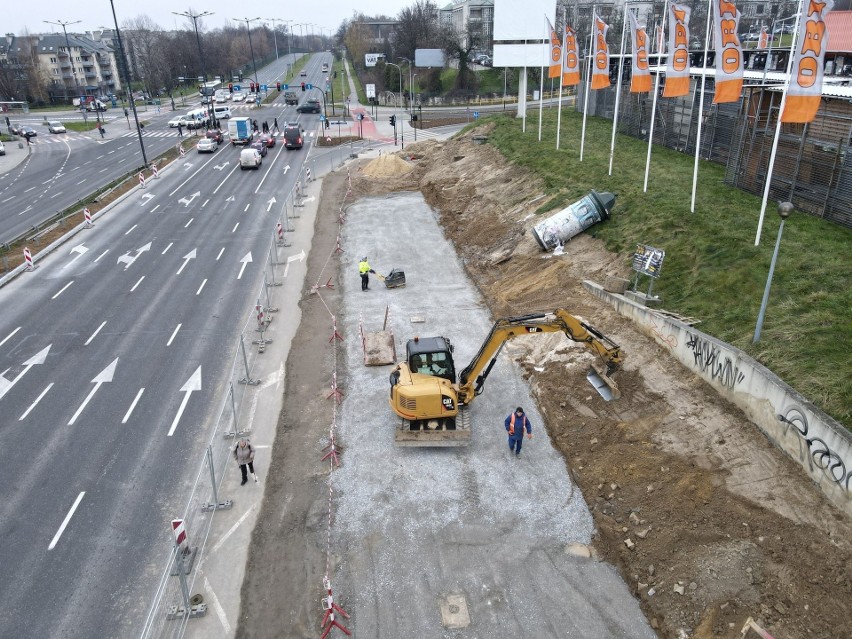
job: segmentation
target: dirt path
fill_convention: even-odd
[[[611,310],[583,291],[582,279],[602,280],[605,274],[624,274],[623,257],[606,253],[599,242],[587,236],[574,238],[561,258],[551,259],[539,252],[527,230],[534,200],[543,192],[535,179],[507,163],[492,147],[465,140],[411,145],[406,152],[418,157],[415,169],[402,176],[391,166],[368,177],[353,170],[357,195],[420,189],[440,214],[441,222],[496,317],[563,307],[591,322],[623,346],[627,362],[618,379],[624,397],[608,404],[562,373],[572,354],[546,339],[510,343],[510,352],[527,370],[553,445],[562,452],[593,513],[598,532],[594,544],[599,555],[618,567],[660,637],[739,637],[744,620],[751,616],[778,638],[852,637],[852,525],[829,504],[790,460],[776,450],[741,413]],[[328,496],[320,450],[331,418],[327,400],[329,364],[325,361],[328,313],[316,294],[302,297],[303,326],[288,358],[285,402],[271,465],[287,472],[270,476],[266,500],[255,532],[243,592],[239,637],[316,637],[320,617],[321,577],[325,570],[325,519]],[[345,173],[326,178],[308,273],[319,273],[335,243],[337,213],[345,190]],[[334,292],[326,291],[322,297],[331,307],[336,301]]]

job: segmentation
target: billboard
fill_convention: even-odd
[[[493,66],[533,67],[548,63],[550,53],[549,36],[545,22],[545,16],[554,22],[555,3],[551,0],[528,0],[521,2],[514,0],[494,0],[494,45]]]
[[[380,58],[384,58],[386,54],[378,53],[369,53],[365,55],[365,67],[375,67],[379,59]]]
[[[419,68],[443,68],[445,65],[445,57],[443,49],[416,49],[414,65]]]

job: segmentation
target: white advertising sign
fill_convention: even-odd
[[[386,54],[376,53],[369,53],[365,55],[365,67],[375,67],[379,59],[380,58],[384,58]]]

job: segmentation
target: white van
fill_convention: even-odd
[[[209,120],[207,110],[199,108],[200,109],[194,109],[187,112],[187,117],[190,121],[187,123],[187,127],[191,129],[196,128],[203,128],[205,124],[209,124]]]
[[[231,111],[229,106],[225,105],[215,105],[213,109],[215,119],[229,119],[231,116]]]
[[[262,163],[262,157],[259,151],[253,148],[244,148],[240,154],[240,166],[241,170],[249,168],[259,169]]]

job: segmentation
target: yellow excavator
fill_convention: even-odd
[[[398,446],[464,446],[470,443],[471,435],[469,406],[473,399],[482,392],[486,378],[497,361],[497,357],[507,341],[520,335],[562,332],[571,340],[583,344],[598,355],[603,362],[587,373],[587,378],[606,401],[621,397],[618,388],[611,376],[621,365],[621,348],[597,330],[561,308],[551,312],[499,319],[495,322],[490,333],[471,362],[459,374],[457,383],[453,354],[454,348],[449,339],[442,337],[415,338],[407,342],[406,361],[399,363],[390,375],[391,392],[389,402],[394,412],[402,419],[395,433],[395,441]]]

